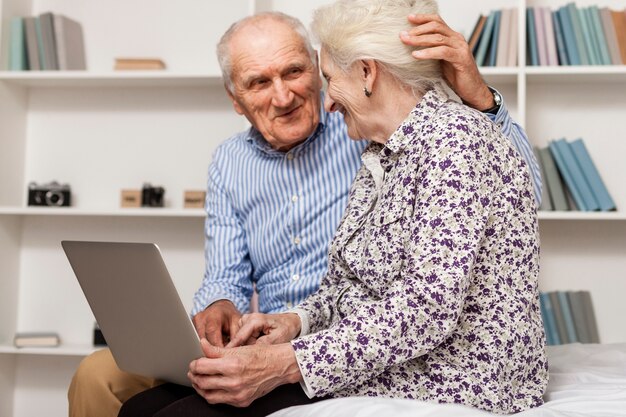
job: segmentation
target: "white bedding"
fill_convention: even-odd
[[[550,378],[543,406],[514,415],[520,417],[626,417],[626,344],[571,344],[548,347]],[[344,398],[324,401],[309,405],[292,407],[276,412],[270,416],[275,417],[379,417],[383,416],[406,417],[476,417],[497,416],[495,414],[455,404],[435,404],[412,400],[377,398]]]

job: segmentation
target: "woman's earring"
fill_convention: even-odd
[[[364,87],[364,90],[363,88],[366,97],[370,97],[372,94],[373,93],[366,88],[368,87]]]

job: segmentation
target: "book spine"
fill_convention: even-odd
[[[622,62],[626,63],[626,18],[621,11],[611,11],[611,14],[615,30],[618,40],[618,44],[620,49],[620,53]]]
[[[595,44],[594,35],[592,30],[589,24],[589,20],[587,11],[583,8],[578,8],[577,12],[581,27],[581,31],[583,36],[584,45],[591,65],[599,65],[600,63],[598,58],[597,49]]]
[[[509,41],[507,50],[508,50],[507,62],[506,66],[513,67],[517,66],[518,52],[518,9],[512,9],[511,13]]]
[[[600,57],[600,63],[603,65],[611,65],[612,63],[607,41],[604,32],[600,15],[600,9],[596,6],[592,6],[587,9],[590,20],[595,36],[598,48],[598,52]]]
[[[508,53],[509,41],[511,29],[511,19],[513,11],[512,9],[503,9],[501,12],[501,21],[499,26],[499,30],[497,44],[497,53],[495,65],[498,67],[503,67],[507,65],[507,57]]]
[[[558,60],[560,65],[569,65],[569,60],[567,54],[567,50],[565,44],[561,25],[560,20],[556,11],[551,13],[554,29],[558,55]]]
[[[579,17],[578,10],[573,2],[566,5],[570,18],[578,51],[580,55],[580,61],[582,65],[590,65],[591,62],[588,55],[585,41],[583,33],[582,24]]]
[[[588,182],[575,157],[570,144],[564,139],[556,140],[556,144],[567,166],[568,170],[571,174],[575,183],[576,187],[580,193],[587,211],[593,211],[600,210],[600,206],[594,195]]]
[[[9,63],[9,70],[14,71],[22,71],[27,69],[27,60],[25,44],[25,34],[24,21],[22,17],[12,17],[10,25],[10,40]]]
[[[559,8],[557,12],[563,31],[563,35],[567,51],[568,60],[570,65],[581,65],[580,57],[570,17],[568,10],[564,7]]]
[[[539,209],[545,211],[550,211],[554,210],[551,199],[549,189],[549,184],[546,179],[547,177],[544,166],[541,160],[540,152],[538,147],[534,146],[533,149],[534,154],[539,166],[542,180],[542,197],[541,204]]]
[[[577,188],[573,177],[569,170],[569,168],[566,164],[563,155],[561,154],[561,150],[556,141],[551,141],[549,145],[550,150],[556,165],[564,180],[564,182],[571,194],[578,210],[587,211],[587,208],[579,190]]]
[[[536,34],[536,39],[538,54],[538,59],[539,65],[543,66],[547,66],[549,64],[547,52],[547,41],[546,36],[545,25],[543,19],[543,13],[542,8],[537,6],[532,8],[533,12],[535,32]]]
[[[613,65],[621,65],[622,61],[614,25],[610,9],[605,7],[600,10],[600,14],[602,22],[602,25],[609,50],[611,61]]]
[[[576,331],[578,337],[578,341],[582,343],[591,343],[587,327],[586,320],[584,311],[584,307],[582,301],[580,292],[569,291],[567,295]]]
[[[557,294],[565,323],[568,336],[569,343],[574,343],[579,341],[574,324],[574,321],[569,302],[566,292],[562,291],[558,291]]]
[[[488,49],[488,54],[486,58],[486,66],[495,66],[496,62],[497,52],[499,47],[498,41],[500,36],[501,26],[501,19],[502,11],[496,9],[494,17],[494,26],[491,38],[490,45]]]
[[[36,18],[32,17],[24,17],[25,34],[27,51],[28,61],[28,69],[31,70],[37,71],[41,69],[41,66],[39,58],[39,53],[38,38],[36,28]]]
[[[48,12],[40,15],[39,19],[41,27],[41,33],[43,45],[44,63],[44,68],[47,70],[58,70],[59,68],[56,52],[56,46],[53,22],[53,14]]]
[[[554,314],[553,307],[548,293],[542,292],[540,294],[540,306],[543,306],[545,313],[544,330],[546,331],[546,335],[549,345],[557,345],[562,344],[556,327],[556,320]]]
[[[37,17],[35,17],[35,26],[37,41],[37,47],[39,62],[40,69],[45,70],[49,69],[45,56],[44,51],[45,49],[41,25],[40,19]]]
[[[541,8],[543,15],[543,20],[545,28],[546,45],[547,55],[547,59],[548,65],[554,66],[558,66],[558,56],[556,44],[556,40],[554,28],[553,24],[552,13],[548,7]]]
[[[544,168],[546,175],[546,181],[549,191],[553,209],[559,211],[568,211],[569,209],[564,189],[563,181],[556,166],[551,151],[547,146],[539,149],[541,163]]]
[[[556,326],[559,337],[561,344],[565,344],[570,343],[568,336],[564,318],[563,316],[563,312],[557,292],[553,291],[548,293],[551,302],[552,308],[554,314]]]
[[[475,27],[474,28],[468,42],[470,50],[471,50],[473,55],[475,56],[477,49],[478,44],[483,32],[487,17],[481,14],[479,17]]]
[[[598,203],[600,210],[607,211],[611,211],[616,210],[616,206],[607,189],[596,166],[593,161],[582,139],[579,138],[571,142],[570,146],[573,154],[589,186],[594,197]]]
[[[532,66],[536,66],[540,64],[539,59],[537,39],[537,35],[535,26],[534,13],[532,7],[528,7],[527,10],[527,49],[530,60],[529,64]]]
[[[589,291],[582,291],[581,296],[583,303],[587,326],[591,343],[600,343],[599,335],[591,294]]]
[[[488,47],[490,43],[494,25],[495,21],[495,11],[492,11],[487,18],[484,29],[483,33],[481,36],[475,56],[475,61],[478,66],[482,66],[484,65]]]

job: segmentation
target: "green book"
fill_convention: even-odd
[[[476,64],[481,67],[487,63],[485,61],[489,45],[490,45],[494,27],[495,23],[496,15],[495,11],[492,11],[487,18],[483,31],[483,33],[480,38],[475,57]]]
[[[25,35],[26,43],[28,62],[28,69],[31,70],[37,71],[41,69],[41,66],[39,50],[39,45],[36,27],[36,17],[24,17]]]
[[[587,10],[590,19],[597,43],[599,49],[600,61],[602,65],[612,65],[612,61],[611,56],[609,50],[608,43],[605,36],[599,8],[596,6],[590,6]]]
[[[575,328],[573,315],[571,311],[569,300],[565,291],[558,291],[557,294],[565,323],[566,328],[568,336],[568,340],[572,343],[578,342],[579,340],[577,333]]]
[[[560,300],[556,291],[553,291],[548,293],[550,301],[552,306],[552,310],[554,314],[557,331],[559,338],[562,344],[572,343],[569,338],[565,321],[563,314],[563,310],[561,306]]]
[[[570,209],[565,192],[563,181],[557,168],[550,150],[548,147],[539,148],[540,163],[544,170],[545,174],[545,179],[544,186],[546,183],[548,189],[553,210],[558,211],[569,211]]]
[[[589,24],[589,19],[587,14],[586,9],[580,8],[577,11],[581,27],[585,48],[591,65],[600,65],[599,57],[597,51],[596,45],[595,44],[594,35],[591,28]]]
[[[587,326],[581,291],[567,291],[567,296],[577,336],[578,336],[578,341],[582,343],[591,343],[591,340]]]
[[[582,26],[578,12],[575,5],[572,1],[565,6],[569,16],[572,26],[575,41],[579,55],[581,65],[590,65],[591,62],[588,55],[587,50],[586,44],[584,38]]]
[[[24,22],[23,17],[12,17],[10,25],[9,70],[12,71],[22,71],[27,69],[27,57]]]

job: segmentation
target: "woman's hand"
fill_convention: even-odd
[[[211,404],[225,403],[238,407],[246,407],[254,400],[266,394],[278,386],[287,383],[295,383],[301,380],[301,375],[292,346],[288,344],[274,345],[259,345],[247,346],[230,349],[213,346],[205,339],[201,339],[201,344],[206,357],[191,361],[188,376],[196,392]]]
[[[412,52],[413,57],[417,59],[436,59],[441,60],[442,73],[452,90],[462,99],[464,103],[480,111],[488,109],[495,105],[493,95],[482,78],[468,44],[461,34],[453,30],[437,15],[412,15],[407,18],[415,27],[400,34],[401,41],[407,45],[424,48]]]
[[[259,344],[276,344],[285,343],[290,341],[297,337],[301,329],[301,324],[299,316],[294,313],[270,314],[253,313],[243,315],[239,322],[239,330],[231,339],[227,347],[235,347],[244,345]]]

